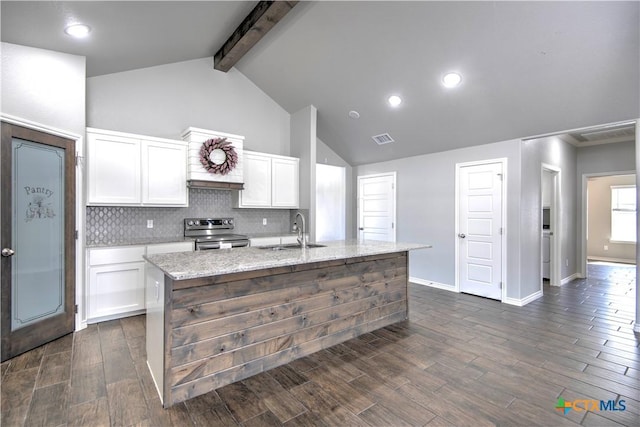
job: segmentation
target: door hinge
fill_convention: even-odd
[[[498,173],[497,175],[502,182],[503,179],[503,175],[502,173]]]
[[[79,233],[78,230],[75,230],[74,234],[75,238],[75,240],[78,240]]]
[[[392,222],[391,227],[393,230],[394,226],[394,222]]]
[[[504,231],[504,230],[501,226],[499,229],[499,234],[502,235],[503,235]]]
[[[77,314],[78,312],[78,307],[77,303],[74,307],[74,313]]]
[[[393,183],[391,183],[391,189],[395,189],[395,184]]]
[[[503,282],[499,282],[500,289],[502,290],[503,288]]]

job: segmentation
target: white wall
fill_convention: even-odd
[[[87,126],[178,139],[183,130],[189,127],[197,127],[245,136],[244,149],[282,155],[290,155],[290,115],[234,67],[227,73],[214,70],[212,57],[94,77],[87,79]]]
[[[433,245],[433,248],[414,251],[410,251],[410,276],[427,281],[439,283],[453,289],[455,285],[455,244],[457,238],[455,234],[455,163],[502,158],[507,158],[507,213],[506,224],[508,249],[506,270],[507,274],[507,298],[521,299],[520,282],[520,152],[520,140],[512,140],[462,149],[354,167],[354,181],[359,176],[393,171],[397,171],[397,241],[421,243]]]
[[[2,66],[1,107],[2,113],[12,115],[44,125],[80,135],[85,135],[85,57],[6,43],[1,43]]]
[[[587,188],[588,192],[587,219],[588,224],[587,249],[587,259],[610,259],[623,260],[635,264],[636,252],[635,244],[610,242],[611,232],[611,186],[618,185],[635,185],[636,177],[632,175],[621,175],[592,177],[588,181]],[[606,244],[607,250],[603,249]]]

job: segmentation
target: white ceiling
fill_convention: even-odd
[[[301,2],[235,66],[291,114],[311,103],[318,108],[318,137],[353,165],[373,162],[637,118],[640,114],[640,2],[419,2],[324,2]],[[1,1],[1,41],[87,56],[88,77],[213,55],[257,2],[19,2]],[[71,19],[80,19],[93,27],[91,38],[77,43],[62,33],[62,26]],[[438,83],[443,72],[458,70],[463,76],[462,86],[448,91]],[[378,147],[371,136],[388,132],[396,142]],[[402,95],[403,103],[394,110],[385,101],[392,94]],[[358,110],[361,119],[354,120],[348,117],[349,110]]]

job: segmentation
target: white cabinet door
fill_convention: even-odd
[[[141,173],[139,140],[120,136],[96,134],[87,132],[88,184],[88,204],[116,204],[120,205],[137,204],[141,203],[140,184]]]
[[[299,182],[298,178],[299,170],[299,159],[272,158],[272,197],[271,206],[281,208],[299,208]]]
[[[255,153],[244,151],[244,190],[240,191],[239,200],[239,207],[271,207],[271,158]]]
[[[150,205],[188,205],[188,193],[186,184],[187,166],[187,144],[173,144],[161,142],[142,140],[141,144],[142,156],[142,203]]]
[[[141,261],[132,263],[106,265],[89,268],[89,284],[88,319],[94,319],[126,313],[138,312],[145,309],[144,275],[145,263]]]

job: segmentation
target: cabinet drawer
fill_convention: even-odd
[[[166,253],[181,252],[188,252],[194,250],[194,242],[189,241],[182,242],[168,243],[148,245],[147,248],[147,255],[160,254]]]
[[[145,246],[129,246],[127,247],[123,247],[97,248],[89,249],[88,264],[92,266],[133,262],[142,262],[145,251]]]
[[[281,244],[296,244],[298,243],[297,239],[297,235],[289,235],[285,236],[282,236],[281,239]]]
[[[262,246],[279,245],[280,243],[280,237],[262,237],[260,238],[251,238],[250,241],[250,245],[256,247]]]

